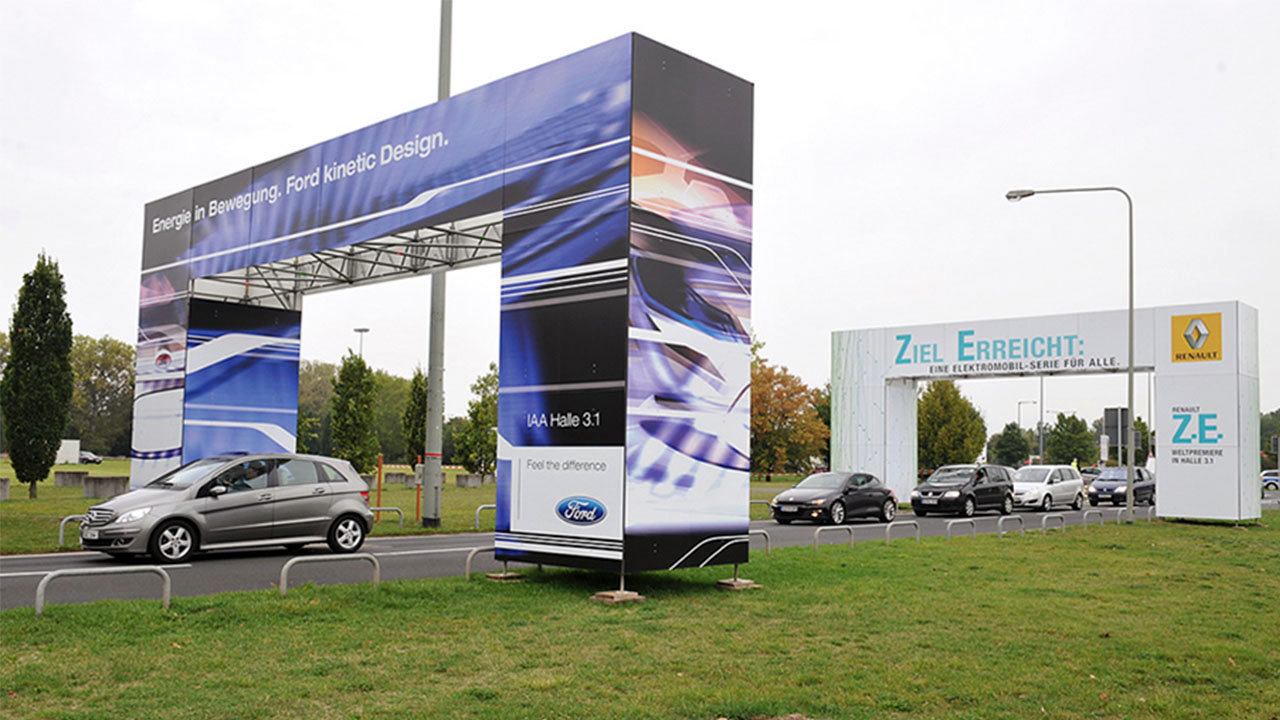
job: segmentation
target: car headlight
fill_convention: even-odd
[[[912,490],[910,496],[910,497],[914,499],[920,497],[920,492],[917,490]]]
[[[952,499],[960,497],[960,492],[957,490],[947,491],[943,496],[945,498]]]
[[[1117,487],[1115,491],[1117,493],[1123,493],[1127,490],[1127,486],[1123,485]]]
[[[151,510],[150,506],[129,511],[116,518],[113,522],[115,524],[122,524],[136,521],[147,515]]]
[[[812,504],[817,505],[821,505],[825,504],[826,500],[827,499],[818,499],[812,501]]]
[[[1095,494],[1098,492],[1096,487],[1089,487],[1087,491],[1091,494]]]

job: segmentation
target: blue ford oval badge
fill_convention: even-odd
[[[560,519],[570,523],[581,525],[591,525],[601,522],[608,513],[602,503],[592,498],[584,496],[573,496],[561,500],[556,507],[556,512]]]

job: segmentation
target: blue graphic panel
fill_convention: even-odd
[[[300,313],[259,307],[194,299],[190,303],[190,328],[188,332],[187,377],[184,410],[183,462],[229,451],[256,452],[294,452],[296,440],[300,334]]]

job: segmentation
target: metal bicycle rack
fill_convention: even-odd
[[[62,569],[51,572],[43,577],[36,588],[35,607],[35,615],[41,617],[45,603],[45,593],[48,586],[53,580],[61,577],[135,573],[150,573],[159,575],[162,580],[162,600],[163,608],[167,610],[170,606],[171,588],[171,580],[169,574],[159,566],[141,566],[133,567],[78,569]]]
[[[952,530],[955,525],[959,524],[966,523],[971,527],[972,532],[972,536],[975,540],[977,536],[976,529],[976,522],[970,518],[961,518],[948,521],[946,528],[948,542],[952,539]]]
[[[854,542],[854,528],[850,526],[839,525],[833,526],[822,526],[815,528],[813,536],[813,547],[816,551],[818,548],[819,537],[822,532],[836,530],[847,531],[849,535],[849,545],[852,549]]]
[[[767,555],[771,554],[771,538],[768,532],[764,530],[750,530],[748,534],[750,536],[758,535],[764,538],[766,553]]]
[[[371,563],[373,567],[373,583],[376,588],[380,583],[380,564],[376,557],[367,553],[294,557],[284,564],[281,570],[279,586],[281,597],[286,596],[289,571],[294,565],[311,562],[332,562],[348,560],[365,560]]]
[[[84,515],[68,515],[62,519],[59,526],[58,541],[59,548],[64,544],[64,529],[66,524],[70,521],[76,519],[82,519]]]
[[[887,547],[890,543],[892,528],[900,526],[914,526],[915,530],[915,534],[917,545],[921,540],[921,531],[918,521],[912,520],[905,520],[889,523],[884,526],[885,532],[885,543]]]
[[[998,534],[998,538],[1002,538],[1005,533],[1004,525],[1007,520],[1016,519],[1019,524],[1019,529],[1020,535],[1025,536],[1025,522],[1022,516],[1018,515],[1000,516],[997,523]]]
[[[474,516],[474,529],[479,529],[480,513],[482,510],[489,509],[493,509],[496,511],[497,506],[494,504],[483,504],[476,508]]]
[[[385,511],[393,511],[397,513],[399,517],[399,528],[403,530],[404,524],[404,513],[399,507],[370,507],[369,510],[374,512]]]
[[[1050,513],[1042,516],[1042,532],[1047,535],[1048,529],[1048,521],[1051,519],[1055,519],[1060,522],[1060,528],[1063,533],[1065,533],[1066,527],[1066,521],[1065,516],[1059,513]]]

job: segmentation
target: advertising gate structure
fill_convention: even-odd
[[[917,384],[927,380],[1124,372],[1127,368],[1127,311],[1102,312],[936,325],[833,332],[832,341],[832,466],[836,470],[870,472],[881,477],[903,499],[915,486],[917,469]],[[1155,408],[1152,428],[1158,428],[1159,446],[1156,453],[1157,515],[1168,517],[1241,521],[1259,519],[1259,376],[1256,309],[1237,301],[1141,309],[1135,311],[1135,369],[1154,372]]]
[[[302,296],[307,294],[489,262],[502,262],[497,547],[498,558],[611,569],[640,570],[742,562],[747,560],[753,85],[639,35],[628,35],[149,204],[145,212],[131,483],[136,487],[183,463],[222,452],[295,451]]]

